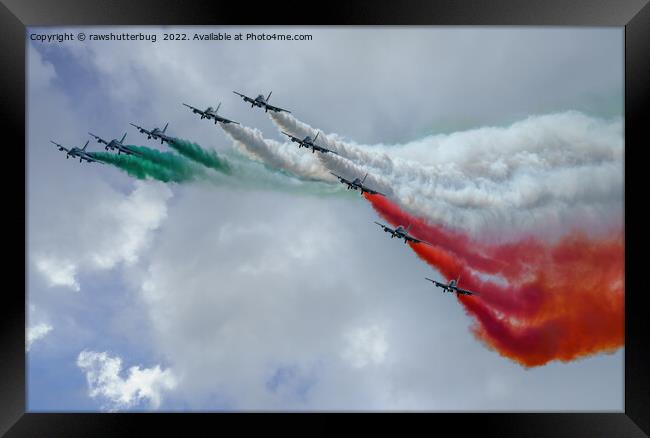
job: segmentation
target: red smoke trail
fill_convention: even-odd
[[[380,215],[394,226],[399,225],[407,226],[411,224],[412,234],[422,239],[451,251],[461,257],[476,270],[490,274],[497,274],[511,277],[524,274],[529,264],[535,263],[543,246],[535,239],[531,237],[521,239],[516,243],[497,246],[491,246],[471,240],[468,236],[441,226],[431,224],[424,220],[410,215],[402,210],[385,197],[363,193],[366,198]]]
[[[501,312],[507,313],[510,317],[523,318],[534,318],[541,313],[545,312],[550,303],[543,298],[543,292],[536,281],[531,281],[519,284],[513,282],[503,285],[479,278],[465,261],[457,257],[452,253],[440,247],[433,247],[423,244],[409,244],[417,255],[436,269],[440,271],[443,276],[448,279],[460,277],[461,287],[480,292],[482,300]]]
[[[379,196],[367,195],[374,208],[392,225],[413,223],[413,234],[436,245],[409,244],[418,256],[441,272],[448,279],[461,275],[461,287],[477,291],[480,295],[457,297],[468,313],[475,318],[477,324],[472,328],[476,336],[501,354],[527,366],[541,365],[552,360],[568,361],[585,355],[614,350],[624,343],[624,256],[622,233],[595,242],[580,234],[568,235],[558,243],[550,245],[532,239],[501,246],[478,245],[465,236],[448,232],[442,227],[429,224],[402,211],[388,200]],[[472,270],[501,274],[508,282],[507,286],[480,279]],[[470,254],[474,247],[480,248],[483,254],[477,257]],[[511,263],[520,263],[520,268],[511,270],[504,267]],[[525,251],[536,251],[531,256]]]
[[[504,356],[512,359],[527,367],[538,366],[553,360],[570,361],[584,356],[601,352],[613,352],[624,343],[623,300],[622,295],[613,307],[598,304],[598,300],[579,302],[575,300],[571,304],[580,306],[578,311],[568,312],[545,320],[535,325],[517,325],[509,323],[494,312],[478,298],[464,296],[459,298],[468,313],[474,316],[478,323],[472,328],[476,336]]]

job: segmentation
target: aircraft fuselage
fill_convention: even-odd
[[[90,157],[84,151],[76,147],[71,149],[70,150],[66,155],[66,158],[69,158],[71,156],[74,158],[79,158],[81,163],[84,160],[90,162],[92,161]]]
[[[106,145],[105,149],[119,149],[121,145],[117,140],[113,139]]]

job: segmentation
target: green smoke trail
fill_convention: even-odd
[[[184,157],[172,152],[164,152],[147,147],[142,146],[128,145],[129,148],[139,153],[141,157],[154,163],[164,167],[172,171],[177,175],[181,175],[186,179],[191,179],[205,176],[204,169],[197,165],[193,162]]]
[[[88,154],[94,158],[105,163],[111,164],[125,171],[130,175],[140,179],[145,179],[149,177],[165,182],[175,182],[179,183],[193,179],[194,175],[189,175],[142,158],[130,155],[122,155],[106,152],[92,152]]]
[[[140,153],[140,156],[132,155],[122,155],[104,152],[91,152],[91,156],[103,162],[114,165],[130,175],[139,179],[153,178],[160,181],[182,183],[193,181],[236,190],[269,190],[308,196],[353,198],[354,196],[338,186],[316,181],[306,181],[283,170],[274,168],[249,158],[234,150],[226,151],[224,159],[214,154],[211,168],[221,162],[225,166],[218,172],[206,172],[205,168],[185,157],[172,152],[164,152],[146,147],[129,145],[131,149]],[[193,151],[205,152],[204,158],[212,156],[196,144],[185,142],[196,147]]]
[[[197,144],[189,141],[177,138],[175,138],[168,143],[168,145],[184,156],[207,167],[211,168],[221,173],[230,174],[232,171],[231,167],[227,161],[219,157],[217,153],[214,151],[204,149]]]

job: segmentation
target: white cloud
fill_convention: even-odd
[[[357,328],[345,334],[346,346],[342,356],[355,368],[363,368],[370,365],[379,365],[384,362],[388,348],[384,329],[377,325],[370,325],[372,326]]]
[[[80,290],[79,282],[76,280],[77,266],[75,263],[69,261],[58,259],[54,257],[42,254],[34,256],[36,267],[46,278],[48,282],[51,286],[62,286],[69,287],[76,291]]]
[[[132,192],[125,197],[121,193],[105,187],[105,193],[91,203],[84,203],[71,206],[71,210],[35,229],[31,242],[30,254],[37,270],[45,277],[51,286],[63,286],[79,291],[80,286],[77,276],[82,271],[104,270],[111,269],[121,263],[128,265],[136,263],[142,251],[146,250],[152,238],[152,234],[165,219],[167,212],[167,202],[172,196],[171,190],[165,185],[159,183],[137,181]]]
[[[36,50],[28,50],[28,58],[29,70],[28,72],[30,80],[29,86],[33,92],[42,92],[49,93],[52,80],[56,79],[56,73],[53,65],[49,62],[45,62]]]
[[[84,351],[79,353],[77,360],[77,366],[85,373],[89,389],[89,397],[97,398],[107,403],[102,407],[112,411],[136,407],[147,401],[150,408],[156,409],[161,405],[163,393],[175,389],[178,383],[177,378],[170,369],[161,369],[160,365],[150,368],[141,369],[138,365],[131,367],[125,377],[120,376],[122,369],[122,359],[116,356],[112,357],[105,352]]]
[[[132,264],[138,260],[139,253],[146,247],[151,237],[151,232],[157,229],[167,214],[167,202],[172,196],[171,190],[163,184],[151,182],[142,182],[138,181],[130,195],[114,203],[101,204],[101,214],[105,219],[106,230],[97,229],[98,233],[109,235],[102,245],[89,250],[90,259],[96,268],[109,269],[121,262]]]
[[[28,351],[33,343],[38,340],[44,337],[54,329],[51,325],[44,323],[40,323],[27,328],[26,350]]]

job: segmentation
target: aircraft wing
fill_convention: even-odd
[[[432,282],[435,286],[439,287],[446,288],[447,285],[443,284],[445,283],[441,283],[432,279],[428,278],[424,278]]]
[[[404,237],[405,239],[414,243],[420,243],[423,241],[408,235]]]
[[[364,186],[362,186],[363,191],[374,195],[378,195],[385,196],[384,194],[374,190],[368,188]]]
[[[205,115],[205,113],[204,111],[187,104],[183,103],[183,105],[191,109],[194,113],[198,113],[204,115]]]
[[[235,124],[239,124],[239,122],[233,121],[229,119],[222,117],[221,116],[219,122],[226,124],[230,123]]]
[[[128,147],[123,146],[122,145],[120,149],[124,152],[128,154],[139,156],[141,156],[143,155],[139,152]]]
[[[331,153],[337,155],[339,154],[334,151],[333,151],[321,146],[315,145],[312,142],[311,147],[321,152],[326,153]]]
[[[266,108],[273,111],[278,112],[284,112],[291,113],[291,111],[278,107],[268,104],[265,104]]]
[[[63,146],[62,145],[50,140],[50,142],[54,144],[58,147],[60,151],[64,151],[68,152],[71,151]]]
[[[410,241],[414,243],[423,243],[428,245],[433,246],[432,244],[423,240],[418,239],[414,237],[410,236],[407,235],[405,238]]]
[[[374,223],[378,224],[385,232],[394,232],[394,230],[389,227],[388,227],[385,225],[375,221]]]
[[[351,184],[352,182],[332,172],[329,173],[337,177],[342,183]]]
[[[137,128],[141,133],[145,133],[149,135],[151,135],[151,132],[144,128],[132,123],[128,123],[131,125]]]
[[[284,134],[289,137],[292,141],[302,143],[302,139],[300,139],[284,131],[280,131]]]
[[[108,142],[100,137],[89,132],[89,136],[90,135],[96,139],[97,139],[98,142],[101,143],[108,145]]]
[[[469,295],[473,295],[476,293],[474,292],[456,287],[453,287],[454,291],[461,294]]]
[[[251,98],[241,93],[234,91],[232,92],[240,96],[244,99],[244,101],[253,103],[255,101]]]
[[[101,164],[105,164],[104,163],[98,160],[93,158],[86,154],[84,154],[81,158],[89,162],[96,162]]]

